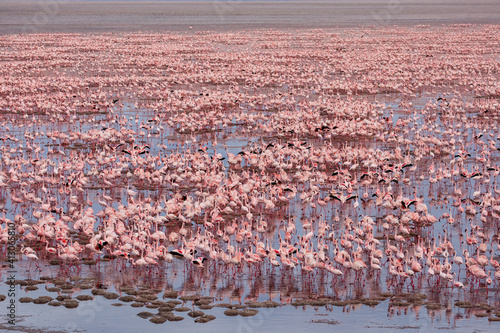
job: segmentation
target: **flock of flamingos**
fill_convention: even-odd
[[[81,35],[73,34],[0,35],[0,157],[0,242],[6,259],[9,225],[15,223],[20,268],[25,266],[35,276],[48,267],[59,267],[60,273],[87,266],[95,270],[105,265],[155,278],[175,267],[181,272],[203,276],[216,272],[226,277],[287,276],[316,283],[316,296],[355,297],[339,290],[357,283],[360,297],[375,296],[383,292],[453,290],[466,299],[483,292],[498,309],[500,192],[500,142],[498,26],[455,25],[444,27],[389,27],[330,30],[155,33]]]

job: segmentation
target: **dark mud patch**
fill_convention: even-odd
[[[200,311],[192,311],[187,314],[187,315],[193,318],[195,318],[200,317],[204,315],[204,312]]]
[[[216,317],[212,315],[211,315],[206,314],[202,316],[195,319],[195,323],[206,323],[211,321],[215,319]]]
[[[78,295],[76,298],[77,300],[82,301],[88,301],[93,299],[93,297],[89,295]]]
[[[154,314],[150,312],[141,312],[136,315],[139,316],[141,318],[145,319],[150,318],[154,316]]]
[[[160,316],[155,316],[151,318],[150,317],[149,321],[155,324],[161,324],[165,323],[168,319],[166,317]]]

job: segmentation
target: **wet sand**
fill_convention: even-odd
[[[474,1],[468,0],[436,2],[432,1],[274,1],[231,1],[227,0],[174,2],[166,1],[147,2],[131,1],[53,1],[0,1],[0,34],[25,33],[81,32],[88,33],[140,31],[185,31],[190,25],[195,30],[208,30],[225,31],[264,28],[320,28],[343,27],[363,25],[405,25],[426,24],[435,25],[459,23],[476,24],[494,24],[499,23],[500,2],[496,1]]]

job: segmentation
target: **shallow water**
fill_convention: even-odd
[[[373,233],[385,251],[389,242],[414,255],[419,236],[433,258],[442,264],[452,259],[433,252],[446,235],[459,255],[467,248],[473,257],[478,246],[461,243],[474,224],[483,235],[478,242],[487,244],[487,255],[498,259],[498,219],[492,207],[469,202],[475,190],[498,200],[498,174],[486,167],[498,167],[499,112],[495,84],[498,80],[497,44],[498,26],[467,26],[431,27],[273,31],[190,34],[49,35],[3,36],[0,40],[5,66],[0,70],[4,83],[2,111],[2,184],[0,195],[7,220],[22,215],[27,226],[17,245],[16,280],[48,278],[33,291],[18,286],[16,297],[87,295],[104,290],[124,295],[123,287],[151,291],[163,302],[165,293],[173,290],[182,295],[212,296],[215,304],[228,303],[235,305],[272,300],[279,303],[280,308],[259,308],[256,317],[227,317],[221,307],[203,311],[218,318],[202,325],[182,313],[183,321],[154,325],[136,314],[153,309],[131,307],[128,302],[96,295],[92,301],[81,301],[76,309],[18,302],[17,315],[21,332],[33,328],[72,331],[111,331],[120,324],[124,331],[196,330],[284,332],[292,325],[297,330],[435,331],[445,329],[467,332],[473,330],[496,331],[495,312],[499,310],[498,282],[476,284],[463,266],[451,266],[466,288],[451,288],[451,282],[427,275],[427,267],[413,278],[390,277],[387,262],[380,273],[368,268],[357,274],[343,267],[344,279],[318,269],[311,273],[268,264],[231,266],[209,260],[202,269],[180,260],[141,268],[131,266],[140,256],[125,260],[111,254],[116,250],[108,245],[100,254],[86,248],[79,253],[82,264],[58,262],[58,254],[48,253],[45,246],[62,246],[64,239],[85,244],[89,239],[76,223],[88,208],[96,219],[88,233],[98,235],[109,222],[105,206],[121,211],[135,206],[133,199],[145,208],[147,201],[162,208],[161,217],[169,213],[166,202],[181,193],[194,202],[202,202],[208,193],[234,187],[232,178],[265,180],[253,193],[277,203],[267,209],[262,202],[251,206],[252,218],[236,208],[236,213],[221,213],[222,222],[206,208],[189,217],[187,208],[158,226],[168,235],[179,230],[184,219],[190,239],[235,223],[243,230],[247,220],[253,224],[250,233],[277,249],[290,224],[296,227],[291,244],[309,233],[302,226],[309,220],[316,236],[323,221],[336,233],[328,240],[312,237],[311,246],[317,252],[320,240],[329,245],[326,255],[332,259],[341,238],[352,232],[368,216],[374,219]],[[328,173],[351,168],[353,161],[346,155],[337,161],[320,162],[325,146],[332,150],[333,159],[361,147],[379,149],[370,165],[347,171],[359,182],[352,189],[360,198],[343,204],[332,199],[323,207],[318,203],[332,191],[347,194],[337,178],[321,179],[323,166]],[[281,167],[290,178],[281,182],[296,189],[296,197],[282,200],[273,191],[280,176],[271,159],[263,169],[246,162],[230,165],[229,154],[265,155],[251,151],[269,150],[277,160],[290,142],[306,158],[299,167],[291,165]],[[140,169],[161,169],[166,176],[182,175],[194,162],[187,160],[179,165],[169,158],[175,153],[186,159],[205,146],[210,163],[222,178],[209,186],[193,179],[156,181],[139,177]],[[435,218],[447,212],[456,220],[450,226],[444,218],[431,224],[420,221],[422,211],[414,221],[384,225],[390,213],[401,219],[406,212],[416,212],[416,208],[386,207],[373,196],[378,190],[407,198],[420,197]],[[359,185],[362,172],[385,172],[386,162],[375,157],[387,152],[389,162],[402,163],[394,154],[398,146],[415,167],[403,171],[398,182],[380,183],[377,175],[370,184]],[[26,235],[35,234],[41,220],[32,214],[38,211],[60,218],[71,215],[70,234],[29,241]],[[150,144],[149,153],[129,158],[127,153],[110,149],[124,141],[124,149],[134,149],[126,134],[120,140],[112,129],[132,135],[137,145]],[[156,226],[140,224],[156,214],[138,210],[125,220],[131,231],[153,232]],[[84,163],[82,171],[89,181],[82,186],[65,183],[74,176],[71,163],[84,157],[99,164]],[[475,180],[455,174],[430,182],[462,162],[469,173],[477,166],[484,176]],[[358,125],[365,119],[379,126],[370,134],[361,134],[361,126],[355,136],[342,132],[349,124]],[[31,262],[19,252],[21,245],[33,247],[41,260]],[[70,291],[47,291],[59,278],[72,283]],[[229,241],[242,249],[255,249],[250,238],[238,243],[232,235]],[[42,204],[27,200],[15,203],[13,197],[24,198],[29,192],[43,199]],[[110,185],[103,180],[105,170],[121,169]],[[412,230],[398,245],[394,239],[402,225]],[[73,138],[54,137],[55,131],[97,136]],[[3,266],[0,294],[7,295],[7,266]],[[391,54],[401,70],[386,74],[393,69],[383,61]],[[451,204],[460,202],[477,210],[467,214]],[[322,134],[315,128],[321,124],[341,127]],[[457,144],[420,143],[433,139],[457,140]],[[46,172],[38,170],[36,159],[47,160]],[[305,181],[294,175],[305,170],[313,171]],[[29,161],[19,166],[22,173],[16,174],[13,165],[22,160]],[[456,300],[469,302],[470,308],[456,307]],[[220,249],[225,252],[230,244],[219,238]],[[455,157],[459,149],[466,149],[470,156]],[[53,196],[51,211],[41,208]],[[164,241],[170,250],[183,244]],[[97,194],[113,197],[105,205]],[[267,221],[266,231],[257,231],[263,220]],[[312,73],[310,82],[303,80],[302,73]],[[99,265],[84,263],[91,258],[100,260]],[[217,151],[226,160],[213,162]],[[369,250],[364,249],[361,256],[368,262]],[[154,127],[143,126],[156,116]],[[70,195],[78,196],[76,204],[69,203]],[[454,41],[470,40],[468,47]],[[286,162],[296,157],[286,151]],[[137,195],[127,195],[127,189],[137,190]],[[488,151],[488,160],[478,160]],[[46,179],[35,179],[39,171]],[[4,234],[8,223],[1,221]],[[217,109],[223,99],[227,106]],[[367,301],[381,302],[371,307]],[[320,302],[305,306],[300,302]],[[446,97],[448,105],[437,100]],[[311,199],[300,195],[311,192]],[[221,203],[220,211],[230,205]],[[192,300],[184,303],[192,309]]]
[[[190,25],[194,31],[232,31],[263,28],[325,28],[367,25],[403,25],[426,24],[436,25],[457,23],[480,24],[499,24],[498,13],[500,5],[495,1],[473,1],[467,0],[434,2],[430,1],[258,1],[219,0],[209,1],[189,1],[185,2],[167,1],[152,2],[142,1],[50,1],[0,1],[0,34],[44,32],[111,32],[140,31],[187,31]]]

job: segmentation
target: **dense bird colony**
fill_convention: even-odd
[[[371,305],[391,295],[409,291],[417,295],[437,290],[453,292],[466,303],[481,295],[490,296],[490,304],[498,310],[499,256],[500,177],[499,26],[450,25],[331,30],[153,33],[81,35],[73,34],[0,35],[0,169],[1,243],[5,261],[9,226],[15,224],[20,262],[36,280],[48,271],[59,276],[114,269],[115,289],[129,288],[126,276],[141,277],[153,284],[176,272],[186,276],[181,294],[218,287],[223,279],[249,281],[244,301],[258,301],[261,293],[285,303],[308,304],[311,298],[324,302],[361,300]],[[240,288],[219,288],[219,299],[236,295],[242,303]],[[270,287],[255,287],[255,280],[266,281]]]

